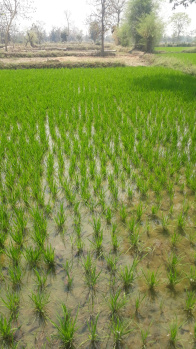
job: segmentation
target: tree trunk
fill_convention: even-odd
[[[105,30],[104,26],[105,10],[105,0],[102,0],[102,12],[101,16],[102,14],[101,19],[101,56],[104,56],[104,34]]]

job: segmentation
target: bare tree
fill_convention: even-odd
[[[177,12],[179,13],[174,13],[170,18],[170,20],[172,24],[174,36],[177,37],[178,42],[181,34],[182,35],[189,25],[191,21],[191,20],[187,14],[183,12]]]
[[[65,10],[64,13],[66,18],[67,24],[67,33],[69,38],[70,32],[70,27],[71,19],[70,21],[71,16],[71,12],[69,10]]]
[[[113,12],[116,17],[117,23],[117,27],[119,27],[121,16],[121,15],[123,11],[125,6],[126,0],[111,0],[111,4],[113,11]]]
[[[112,8],[112,4],[111,0],[92,0],[91,3],[93,5],[94,9],[88,21],[89,23],[94,21],[98,23],[99,23],[100,27],[101,43],[101,55],[104,56],[104,43],[105,33],[109,30],[107,29],[111,28],[113,19],[112,18],[113,9]]]
[[[26,17],[28,16],[29,10],[32,10],[30,2],[27,0],[1,0],[0,5],[0,27],[4,34],[5,48],[6,52],[7,51],[10,34],[10,31],[12,27],[17,16]]]

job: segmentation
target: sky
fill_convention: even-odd
[[[30,21],[21,23],[21,26],[26,29],[30,27],[32,23],[36,22],[37,20],[43,22],[45,28],[48,33],[53,26],[56,27],[66,27],[66,22],[65,11],[68,10],[71,14],[71,23],[83,31],[83,35],[88,33],[88,27],[85,23],[87,17],[91,12],[90,0],[57,0],[53,1],[43,0],[33,0],[33,3],[36,10],[32,17]],[[173,13],[178,12],[184,12],[188,14],[191,19],[191,24],[187,31],[196,30],[196,3],[191,5],[187,9],[182,6],[178,6],[176,10],[172,10],[173,5],[169,4],[169,0],[162,0],[162,3],[160,11],[160,15],[165,22],[167,22],[169,18]],[[168,34],[171,34],[171,28],[168,27]]]

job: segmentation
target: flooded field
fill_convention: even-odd
[[[0,88],[0,260],[0,339],[2,348],[129,348],[133,349],[144,348],[196,348],[196,205],[195,201],[196,183],[195,153],[196,137],[196,83],[194,77],[163,68],[137,67],[137,68],[7,71],[1,71]]]

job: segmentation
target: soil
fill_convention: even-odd
[[[40,64],[56,63],[64,65],[67,63],[79,64],[80,63],[92,63],[96,65],[96,63],[101,64],[113,64],[119,63],[126,66],[148,66],[149,64],[148,59],[148,55],[138,51],[134,51],[134,53],[118,53],[114,56],[100,57],[96,57],[88,55],[84,56],[84,55],[79,56],[77,51],[77,56],[73,56],[57,57],[34,57],[30,58],[24,57],[16,58],[18,57],[6,58],[0,58],[0,64],[15,64],[13,65],[22,64]]]

